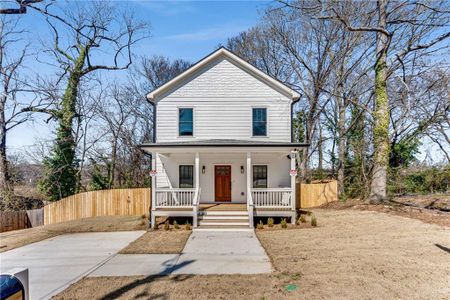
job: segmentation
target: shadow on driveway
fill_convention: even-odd
[[[164,270],[157,274],[148,276],[142,279],[133,282],[109,293],[100,299],[103,300],[116,299],[120,297],[124,294],[142,285],[149,285],[156,280],[162,278],[176,270],[190,264],[194,262],[194,260],[190,260],[174,265],[170,264],[169,261],[164,262],[165,268]],[[167,294],[158,294],[150,295],[147,291],[136,295],[136,298],[145,297],[149,297],[149,299],[167,299]],[[179,281],[183,281],[193,276],[194,275],[177,275],[170,277],[171,280],[179,282]]]

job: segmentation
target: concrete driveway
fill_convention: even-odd
[[[142,235],[145,231],[130,231],[128,232],[110,232],[82,233],[62,235],[5,252],[0,254],[0,272],[4,272],[17,267],[29,268],[30,299],[47,299],[56,294],[85,275],[104,263],[120,250]]]

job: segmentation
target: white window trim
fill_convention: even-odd
[[[196,111],[195,107],[191,106],[177,106],[177,125],[176,123],[177,137],[180,138],[189,138],[187,139],[195,138],[196,128]],[[180,109],[192,109],[193,119],[193,123],[192,134],[191,136],[185,135],[180,135],[179,125],[180,115]]]
[[[261,138],[265,139],[270,137],[269,127],[270,111],[268,106],[264,105],[254,105],[256,106],[251,106],[250,113],[250,137],[253,138]],[[253,109],[257,109],[255,108],[265,108],[266,110],[266,135],[264,136],[253,135]]]
[[[253,185],[254,180],[254,176],[253,167],[256,166],[265,166],[266,168],[266,173],[267,187],[265,188],[269,188],[269,166],[268,164],[256,163],[254,164],[252,164],[252,168],[251,173],[252,171],[251,181],[252,179],[251,185],[252,189],[254,188]]]
[[[180,167],[183,166],[192,166],[193,168],[192,180],[193,184],[192,188],[196,187],[195,186],[195,164],[187,163],[179,163],[178,166],[177,170],[178,172],[178,187],[180,187]]]

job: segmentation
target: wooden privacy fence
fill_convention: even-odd
[[[28,219],[26,211],[0,211],[0,232],[22,229],[30,227],[30,223]]]
[[[44,208],[40,208],[42,209],[27,210],[27,215],[32,228],[33,227],[44,225]]]
[[[151,202],[151,192],[149,188],[136,188],[132,189],[118,189],[94,191],[77,194],[67,197],[44,207],[44,225],[84,218],[102,216],[133,215],[140,215],[149,213]]]
[[[337,180],[333,180],[328,182],[323,183],[319,183],[303,184],[298,183],[296,188],[297,192],[297,208],[308,208],[315,207],[334,201],[338,200]]]
[[[24,229],[32,227],[39,226],[44,224],[43,215],[43,208],[39,209],[18,211],[0,211],[0,232],[4,232],[14,230]]]

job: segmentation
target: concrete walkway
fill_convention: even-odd
[[[24,267],[29,269],[29,277],[30,299],[48,299],[90,272],[144,233],[144,231],[133,231],[131,232],[112,232],[82,233],[62,235],[5,252],[0,254],[0,272],[4,272],[17,267]]]
[[[177,266],[172,273],[175,274],[246,274],[271,273],[271,265],[268,257],[256,236],[254,231],[245,232],[237,231],[233,232],[213,231],[195,231],[188,240],[181,256],[177,263]]]
[[[194,231],[188,240],[182,253],[169,255],[163,254],[134,255],[134,254],[123,255],[119,254],[114,257],[90,274],[89,276],[120,276],[141,275],[145,276],[154,275],[183,274],[247,274],[270,273],[271,269],[270,261],[255,234],[253,231],[247,232],[236,231],[232,232],[208,231]]]

